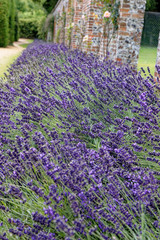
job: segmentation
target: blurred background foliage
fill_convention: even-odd
[[[43,38],[45,37],[43,33],[44,32],[43,27],[47,14],[47,13],[43,6],[42,5],[41,1],[23,0],[15,0],[16,2],[17,9],[18,13],[20,30],[20,37],[27,38]]]
[[[158,0],[147,0],[146,3],[146,11],[153,11],[160,12],[160,1]]]
[[[57,0],[0,0],[0,47],[5,47],[9,45],[9,44],[12,45],[14,41],[17,41],[19,37],[35,39],[36,38],[42,39],[46,39],[46,35],[50,24],[52,24],[52,29],[53,27],[53,19],[49,18],[50,21],[47,20],[47,15],[49,15],[53,9],[57,2]],[[48,24],[46,24],[46,20]]]
[[[17,10],[15,2],[15,0],[0,0],[0,47],[5,47],[10,44],[11,46],[15,40],[16,41],[19,37],[19,30],[18,19]]]
[[[15,0],[18,12],[20,29],[20,37],[29,38],[33,38],[46,39],[46,35],[48,30],[48,25],[45,24],[47,17],[48,14],[50,14],[54,7],[58,1],[59,0]]]
[[[10,3],[4,0],[1,0],[0,5],[0,47],[6,47],[8,45],[9,41],[9,18],[8,14],[9,16],[9,11],[7,11],[9,4]]]

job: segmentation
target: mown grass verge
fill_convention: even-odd
[[[5,59],[5,61],[3,58],[3,61],[0,65],[0,77],[4,77],[4,73],[8,71],[7,70],[10,66],[21,54],[21,53],[20,51],[17,55],[17,53],[12,56],[9,56],[9,59]]]

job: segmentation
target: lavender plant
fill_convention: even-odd
[[[0,239],[31,239],[35,240],[46,239],[85,239],[89,240],[110,239],[159,239],[160,235],[159,225],[160,199],[159,185],[160,179],[159,137],[160,133],[159,118],[160,101],[156,93],[160,88],[155,84],[151,75],[143,79],[139,73],[134,72],[127,66],[118,65],[110,61],[99,61],[94,55],[87,55],[77,50],[71,51],[62,45],[37,42],[28,47],[12,66],[6,76],[7,83],[1,86],[0,93],[0,205],[1,212],[0,219]]]

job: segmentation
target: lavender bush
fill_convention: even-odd
[[[72,51],[61,45],[36,42],[27,48],[12,66],[6,76],[7,83],[2,85],[0,91],[0,207],[1,211],[0,220],[0,239],[30,239],[35,240],[52,239],[78,240],[82,239],[93,240],[110,239],[114,240],[123,239],[129,240],[150,239],[160,239],[160,192],[159,188],[160,178],[160,133],[159,114],[160,104],[158,95],[160,87],[153,81],[151,74],[142,79],[141,74],[135,72],[127,66],[117,65],[110,61],[101,62],[94,56],[85,54],[79,51]]]

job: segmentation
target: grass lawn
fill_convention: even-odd
[[[20,56],[22,51],[20,51],[20,52],[12,56],[10,56],[8,60],[6,58],[1,65],[0,70],[0,77],[3,77],[5,72],[7,72],[7,70],[12,63]]]
[[[152,75],[154,75],[155,69],[156,60],[157,54],[157,48],[155,47],[147,47],[141,46],[140,51],[138,65],[138,69],[139,71],[142,66],[146,72],[147,74],[148,70],[147,72],[147,67],[149,67]]]
[[[28,39],[28,43],[22,44],[20,44],[21,47],[25,48],[29,47],[27,46],[29,45],[34,41],[32,39]]]

